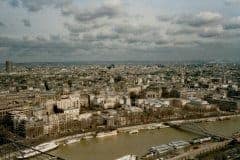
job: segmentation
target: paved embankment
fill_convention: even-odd
[[[162,123],[152,123],[150,124],[139,125],[127,127],[118,128],[117,130],[119,133],[123,133],[128,132],[134,130],[148,130],[155,129],[166,128],[170,126],[167,126]]]
[[[196,123],[203,122],[212,122],[220,120],[224,120],[234,118],[240,117],[240,114],[236,114],[236,115],[221,116],[213,117],[202,118],[196,119],[185,120],[181,120],[169,121],[169,123],[178,124],[190,122]]]

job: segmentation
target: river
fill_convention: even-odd
[[[162,144],[165,144],[175,140],[189,140],[198,136],[196,135],[171,128],[162,128],[164,129],[152,130],[140,131],[139,133],[134,135],[130,135],[126,133],[118,134],[118,136],[108,137],[100,139],[95,138],[88,140],[81,140],[80,142],[60,147],[56,150],[51,153],[64,158],[68,160],[113,160],[124,155],[129,154],[135,154],[140,156],[144,154],[150,147]],[[235,118],[228,120],[212,122],[199,123],[199,125],[204,127],[210,131],[216,133],[227,136],[230,136],[232,133],[240,130],[240,116],[239,118]]]

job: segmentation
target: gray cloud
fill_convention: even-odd
[[[106,17],[111,18],[116,16],[120,14],[120,3],[104,3],[104,4],[98,7],[90,9],[86,9],[82,10],[82,9],[75,6],[73,6],[67,7],[62,10],[62,14],[66,16],[73,15],[76,20],[81,22],[82,21],[89,21],[94,20],[100,18]]]
[[[60,48],[65,47],[69,48],[70,45],[62,41],[61,42],[57,42],[50,40],[47,39],[41,36],[37,36],[32,38],[28,37],[24,37],[21,39],[12,38],[6,37],[0,37],[0,47],[8,47],[12,49],[14,48],[17,49],[17,48],[22,49],[32,49],[33,52],[39,49]]]
[[[52,6],[56,8],[61,8],[68,5],[72,3],[72,0],[3,0],[6,1],[13,7],[19,7],[20,5],[25,8],[29,11],[32,12],[37,12],[44,8],[42,7],[47,7]]]
[[[2,22],[0,20],[0,27],[2,27],[7,26]]]
[[[217,26],[212,28],[208,27],[204,28],[199,34],[199,36],[204,38],[215,37],[219,35],[224,31],[222,26]]]
[[[21,0],[22,6],[26,8],[30,11],[35,12],[40,10],[44,7],[49,6],[53,6],[57,8],[60,8],[72,2],[69,0]]]
[[[154,26],[146,25],[133,25],[130,23],[126,23],[128,24],[123,23],[123,24],[116,25],[114,28],[114,31],[120,34],[141,34],[145,32],[151,31],[157,29],[153,27]]]
[[[188,27],[181,27],[175,28],[177,27],[173,28],[175,27],[167,29],[166,34],[173,36],[182,35],[188,35],[197,33],[199,29],[198,28]]]
[[[17,0],[8,0],[9,6],[10,5],[13,7],[18,7],[19,5],[19,1]],[[7,1],[7,0],[6,0],[6,1]]]
[[[0,37],[0,53],[3,49],[2,56],[4,58],[9,58],[14,61],[21,62],[36,62],[67,61],[90,60],[99,60],[97,61],[106,60],[158,60],[162,61],[175,60],[209,60],[209,58],[226,58],[225,53],[225,48],[228,48],[228,59],[238,56],[240,48],[230,42],[228,43],[218,43],[214,41],[208,43],[203,40],[198,42],[198,46],[192,45],[188,47],[178,47],[174,46],[170,47],[162,46],[164,47],[156,46],[149,49],[149,44],[141,43],[128,44],[128,46],[124,46],[128,43],[124,42],[119,42],[119,44],[113,43],[109,45],[102,41],[91,43],[84,41],[80,41],[76,43],[69,42],[65,42],[62,40],[56,42],[56,41],[50,39],[46,39],[46,41],[41,41],[36,38],[34,39],[28,39],[22,40],[18,39],[14,39],[6,37]],[[175,44],[181,45],[185,46],[185,42],[180,41],[176,41]],[[160,44],[165,43],[164,41],[159,41]]]
[[[51,41],[56,41],[57,42],[61,41],[61,39],[60,35],[50,35],[49,37]]]
[[[30,21],[26,19],[22,19],[22,21],[25,27],[31,27],[31,25]]]
[[[90,26],[88,26],[80,24],[73,24],[65,23],[64,25],[65,27],[69,32],[75,34],[73,33],[77,34],[75,33],[80,33],[85,32],[91,30],[92,27]]]
[[[172,15],[160,15],[156,17],[158,18],[157,19],[160,21],[166,22],[170,21],[174,21],[172,20],[176,18],[176,16]]]
[[[105,33],[99,33],[96,37],[97,40],[107,40],[105,39],[109,40],[110,39],[111,40],[120,38],[119,37],[119,35],[117,34],[113,34],[109,33],[111,34]]]
[[[5,56],[9,56],[15,59],[20,59],[24,61],[24,59],[29,59],[34,61],[43,60],[44,60],[44,56],[45,57],[50,60],[56,56],[57,56],[59,60],[59,56],[66,56],[66,53],[71,52],[72,52],[77,49],[77,48],[70,45],[68,43],[51,41],[46,39],[42,40],[41,38],[37,37],[34,39],[24,38],[23,40],[19,39],[15,39],[6,37],[0,37],[0,48],[5,48],[7,47],[8,49],[5,54],[8,54]]]
[[[39,42],[46,42],[48,40],[44,37],[39,35],[40,36],[36,36],[36,40]]]
[[[46,18],[46,22],[50,22],[52,17],[57,19],[56,26],[57,32],[54,25],[50,23],[40,29],[35,21],[30,32],[22,27],[16,26],[20,28],[16,37],[21,37],[25,35],[25,37],[18,39],[4,37],[0,37],[0,51],[5,54],[8,54],[16,59],[21,58],[24,62],[24,58],[36,61],[52,61],[62,60],[91,59],[97,60],[110,59],[138,59],[146,60],[162,58],[165,59],[185,59],[187,58],[192,59],[201,57],[201,53],[207,54],[212,52],[217,57],[219,48],[215,44],[221,41],[225,44],[233,42],[240,42],[239,36],[240,32],[240,24],[238,18],[227,19],[219,13],[202,10],[199,14],[194,14],[191,11],[187,14],[180,13],[170,14],[163,13],[157,16],[157,11],[153,12],[149,11],[144,7],[144,11],[140,11],[141,7],[134,10],[132,5],[131,7],[120,3],[120,0],[109,0],[108,2],[95,6],[84,7],[77,3],[73,4],[66,0],[11,0],[17,2],[13,7],[19,7],[32,12],[36,12],[42,9],[51,7],[51,11],[47,10],[45,11],[54,14]],[[40,12],[36,14],[28,13],[31,20],[44,20],[46,14]],[[31,23],[24,18],[22,22],[25,26],[30,27]],[[15,37],[11,30],[17,29],[8,27],[9,37]],[[25,13],[17,18],[19,19],[26,17]],[[206,43],[214,44],[216,48],[210,46]],[[6,21],[6,24],[14,24],[10,21]],[[233,54],[236,55],[236,49]],[[204,59],[207,56],[203,55]],[[10,0],[3,0],[9,2]]]
[[[229,21],[225,23],[224,28],[224,29],[229,30],[236,29],[240,29],[240,15],[239,17],[235,17],[230,19]]]
[[[190,15],[190,14],[179,17],[176,19],[177,23],[182,24],[186,24],[192,26],[197,27],[205,25],[220,23],[220,22],[222,19],[222,18],[221,14],[213,12],[200,12],[199,14],[195,15]]]
[[[232,6],[236,5],[240,5],[240,0],[225,0],[225,4],[228,5],[232,5]]]
[[[104,6],[100,8],[99,8],[96,10],[92,12],[93,11],[88,12],[84,12],[86,11],[79,13],[81,12],[79,12],[75,14],[75,18],[80,21],[87,21],[92,20],[103,17],[112,17],[118,15],[118,11],[114,8]]]

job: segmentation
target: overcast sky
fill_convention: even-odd
[[[106,61],[117,60],[121,61],[134,60],[174,61],[193,60],[233,60],[240,61],[240,0],[0,0],[0,63],[8,59],[17,62],[73,61]]]

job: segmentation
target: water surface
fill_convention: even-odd
[[[124,155],[129,154],[135,154],[140,156],[144,154],[150,147],[162,144],[165,144],[175,140],[189,140],[198,136],[193,134],[181,131],[171,128],[165,128],[163,129],[142,131],[135,135],[123,134],[119,134],[116,136],[103,138],[99,139],[100,138],[96,138],[89,140],[83,140],[77,143],[59,147],[59,148],[51,153],[55,154],[68,160],[113,160]],[[199,125],[203,126],[209,130],[216,133],[223,135],[230,136],[232,133],[240,130],[240,118],[236,118],[234,119],[214,122],[200,123]]]

